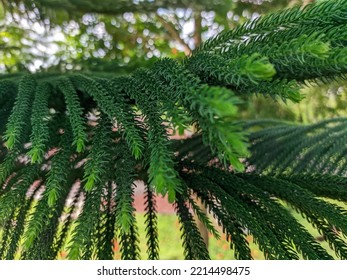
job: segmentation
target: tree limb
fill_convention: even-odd
[[[156,14],[156,16],[159,21],[168,32],[170,34],[171,38],[178,42],[179,44],[183,46],[185,54],[188,55],[191,53],[191,50],[189,46],[181,37],[178,31],[170,22],[166,21],[163,17],[158,14]]]

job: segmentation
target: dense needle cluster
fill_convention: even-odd
[[[242,123],[238,117],[237,107],[241,99],[253,94],[269,95],[273,98],[298,102],[302,99],[298,89],[304,81],[326,82],[339,77],[344,78],[347,71],[346,23],[347,15],[347,0],[338,0],[282,11],[255,19],[233,30],[226,31],[210,39],[181,62],[166,58],[159,60],[150,68],[137,70],[129,76],[118,76],[113,73],[49,73],[3,75],[0,81],[0,259],[11,259],[18,256],[23,259],[55,259],[63,246],[67,244],[69,259],[113,259],[113,240],[119,241],[122,259],[137,259],[139,255],[138,234],[133,204],[136,179],[145,182],[146,233],[149,259],[159,259],[156,195],[166,195],[175,208],[181,227],[183,247],[186,259],[209,259],[209,254],[194,219],[199,218],[214,237],[220,236],[209,216],[204,213],[193,198],[198,197],[221,227],[237,259],[252,259],[247,237],[250,233],[267,259],[333,259],[283,205],[284,201],[303,215],[324,237],[339,258],[347,259],[347,221],[346,210],[323,198],[347,201],[346,160],[346,119],[329,120],[309,126],[301,126],[273,121],[257,121]],[[181,132],[193,126],[197,134],[187,140],[171,140],[172,131]]]

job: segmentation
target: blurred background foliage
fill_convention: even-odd
[[[46,69],[59,66],[59,70],[85,69],[94,70],[94,66],[101,71],[103,65],[107,71],[111,70],[110,60],[114,66],[145,65],[151,58],[167,56],[176,57],[185,57],[204,40],[224,29],[230,29],[247,20],[288,5],[288,1],[280,0],[263,0],[248,1],[242,0],[187,1],[183,0],[141,1],[119,1],[108,0],[100,1],[82,0],[69,0],[61,1],[45,0],[33,1],[29,0],[17,1],[9,1],[3,0],[0,15],[0,26],[5,33],[1,35],[1,45],[5,43],[8,48],[21,48],[22,52],[7,53],[5,57],[11,57],[11,63],[1,58],[0,62],[1,68],[11,72],[26,68],[31,70]],[[38,47],[41,51],[41,64],[37,61],[23,60],[22,54],[29,53],[33,59],[38,55]],[[54,60],[51,56],[54,51]]]
[[[224,29],[231,29],[249,19],[255,18],[262,14],[296,5],[304,5],[313,0],[202,0],[171,0],[151,1],[147,0],[121,1],[106,0],[102,1],[80,0],[44,0],[34,1],[30,0],[14,1],[1,0],[0,9],[0,72],[11,73],[22,71],[57,71],[61,72],[74,70],[112,72],[119,74],[126,74],[137,68],[150,66],[157,58],[167,56],[179,59],[188,55],[203,41]],[[307,123],[330,117],[346,115],[345,101],[347,97],[345,83],[341,81],[334,81],[330,86],[313,84],[305,85],[302,90],[306,97],[300,104],[288,104],[259,96],[245,98],[240,115],[243,119],[264,118],[278,118]]]

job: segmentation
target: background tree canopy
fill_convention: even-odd
[[[70,259],[114,259],[112,243],[117,239],[123,259],[139,258],[139,238],[134,206],[135,179],[145,183],[145,218],[148,259],[159,259],[159,251],[156,196],[165,196],[173,204],[179,221],[185,259],[209,259],[209,252],[196,224],[199,220],[213,236],[220,237],[214,221],[222,228],[236,259],[252,259],[247,235],[251,235],[266,259],[316,259],[347,258],[347,219],[344,204],[347,198],[346,163],[345,75],[347,71],[346,53],[347,1],[265,1],[107,1],[73,0],[3,1],[0,16],[0,68],[3,73],[0,82],[0,255],[2,259],[55,259],[62,248],[66,248]],[[283,204],[288,204],[318,230],[332,249],[333,254],[325,250]],[[188,131],[191,136],[178,138]]]

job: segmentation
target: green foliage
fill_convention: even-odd
[[[330,219],[334,219],[337,217],[344,219],[342,214],[344,210],[337,209],[335,206],[313,198],[312,194],[306,193],[306,196],[300,196],[299,190],[305,192],[301,189],[301,185],[295,186],[299,196],[295,199],[290,193],[294,187],[289,188],[286,180],[280,181],[271,177],[265,177],[257,175],[237,175],[195,165],[196,166],[192,166],[197,174],[187,174],[190,183],[199,196],[205,193],[207,205],[215,208],[219,205],[225,212],[224,216],[230,216],[229,223],[234,220],[237,224],[239,223],[252,234],[267,258],[272,259],[292,259],[298,258],[297,252],[300,252],[304,258],[313,259],[327,259],[331,258],[310,235],[305,228],[296,221],[279,203],[275,197],[291,203],[296,207],[300,201],[298,197],[306,201],[297,208],[301,211],[305,208],[311,211],[315,208],[316,203],[320,205],[315,211],[322,211],[316,216],[325,215]],[[334,221],[344,227],[346,222],[338,221]],[[240,240],[240,244],[234,244],[242,248],[244,241]],[[218,216],[217,212],[211,207],[211,211]],[[343,211],[335,216],[334,211]],[[235,257],[242,252],[235,251]],[[212,201],[217,200],[218,204]],[[262,226],[265,223],[267,227]],[[243,254],[243,258],[247,258]]]
[[[155,198],[156,198],[154,193],[149,186],[146,186],[146,192],[145,196],[146,202],[145,212],[146,210],[145,216],[146,232],[147,244],[148,248],[147,251],[148,255],[148,259],[153,260],[159,259],[159,244],[157,230],[157,211],[156,202]]]
[[[292,123],[285,123],[281,122],[271,123],[259,121],[255,123],[246,123],[247,129],[255,129],[263,125],[266,128],[251,132],[250,139],[253,144],[251,149],[252,155],[249,159],[249,163],[255,166],[257,172],[261,172],[271,174],[323,173],[334,174],[342,176],[346,176],[346,169],[347,165],[345,156],[346,154],[346,124],[347,120],[344,118],[336,118],[334,119],[329,119],[310,125],[300,125]]]
[[[79,101],[76,95],[74,90],[73,85],[70,80],[64,79],[59,82],[58,89],[61,90],[64,95],[65,100],[67,108],[67,113],[69,117],[74,139],[73,143],[76,147],[76,152],[81,152],[84,150],[85,144],[87,137],[84,126],[84,120],[82,115],[83,113],[82,109],[79,104]]]
[[[84,187],[86,191],[91,191],[96,183],[101,183],[103,175],[106,173],[106,170],[110,163],[109,149],[108,147],[112,139],[111,126],[104,119],[100,119],[100,121],[96,129],[95,134],[93,138],[93,144],[91,149],[88,155],[88,158],[84,168],[85,172],[84,179],[85,183]]]
[[[344,34],[344,20],[347,10],[346,11],[347,3],[343,0],[333,2],[329,1],[323,1],[315,5],[309,5],[303,9],[298,7],[260,17],[251,22],[248,22],[232,30],[225,31],[208,41],[195,51],[197,53],[212,53],[229,59],[238,58],[243,55],[249,55],[257,53],[268,58],[274,66],[276,70],[276,77],[281,79],[296,80],[301,82],[305,80],[327,80],[335,77],[339,75],[343,76],[346,70],[344,61],[345,45],[340,34]]]
[[[109,118],[112,122],[116,121],[120,123],[120,126],[124,127],[124,131],[125,137],[131,149],[133,154],[136,159],[141,158],[143,146],[143,142],[139,129],[134,122],[134,118],[131,107],[127,106],[127,101],[122,88],[119,88],[119,84],[115,81],[109,81],[106,88],[101,84],[94,80],[84,76],[77,76],[74,80],[76,89],[83,91],[91,96],[102,110]],[[108,89],[115,94],[111,97],[107,89]]]
[[[68,173],[66,172],[70,167],[70,161],[71,149],[70,147],[71,143],[69,138],[71,137],[71,133],[67,130],[63,136],[61,136],[61,140],[58,153],[52,158],[50,170],[47,173],[47,180],[45,193],[47,196],[47,202],[50,207],[54,207],[58,199],[61,195],[63,191],[65,193],[64,186],[67,182],[68,177]]]
[[[188,208],[185,204],[185,200],[178,194],[175,204],[176,211],[177,213],[178,219],[181,225],[180,229],[182,233],[181,237],[183,241],[183,246],[186,259],[195,259],[202,260],[209,259],[209,255],[205,244],[195,223],[193,217]]]
[[[37,201],[34,198],[33,203],[32,211],[28,217],[27,229],[24,233],[24,243],[23,245],[26,249],[26,253],[22,256],[27,259],[54,259],[56,252],[56,248],[54,248],[55,231],[59,223],[59,218],[64,206],[64,203],[70,190],[67,187],[71,182],[66,171],[70,166],[69,156],[71,151],[70,146],[71,134],[67,132],[63,136],[62,134],[58,153],[51,159],[51,168],[44,176],[46,184],[45,189],[43,190],[41,199]],[[51,245],[46,247],[44,246],[45,242]],[[45,239],[40,239],[43,234]]]
[[[346,32],[343,20],[346,14],[347,0],[321,2],[303,9],[295,8],[259,18],[209,40],[181,62],[168,58],[162,59],[145,69],[138,69],[128,76],[117,76],[111,73],[48,73],[6,75],[0,82],[0,115],[6,124],[1,123],[0,176],[0,224],[2,229],[0,255],[2,259],[13,258],[16,254],[23,259],[55,259],[64,246],[70,259],[113,259],[113,242],[120,244],[121,259],[136,259],[140,257],[138,231],[134,205],[135,181],[140,179],[145,185],[145,217],[148,259],[159,259],[156,195],[166,195],[174,206],[180,225],[182,245],[186,259],[210,259],[209,253],[199,232],[196,222],[200,220],[213,235],[219,236],[213,221],[218,221],[237,259],[252,259],[247,237],[249,233],[267,259],[333,259],[282,204],[287,202],[321,233],[340,258],[347,259],[346,241],[347,229],[346,210],[326,198],[346,202],[345,159],[345,118],[329,120],[313,125],[299,126],[278,121],[252,121],[245,123],[240,121],[238,109],[242,95],[256,93],[297,102],[302,98],[297,89],[306,80],[326,81],[346,74],[345,44],[339,34]],[[171,139],[173,132],[191,128],[195,129],[193,137],[180,141]],[[195,198],[201,201],[211,215],[206,215],[195,202]],[[270,125],[274,127],[257,130],[256,128]],[[53,5],[56,1],[39,1]]]
[[[48,98],[47,91],[49,93],[48,84],[43,83],[37,90],[33,104],[32,109],[31,123],[32,129],[32,133],[30,137],[30,141],[32,146],[27,155],[31,158],[31,162],[34,163],[36,162],[41,163],[43,159],[44,153],[46,150],[46,146],[49,139],[49,130],[47,125],[48,111]]]
[[[122,254],[122,259],[138,259],[139,257],[138,235],[135,217],[135,210],[133,205],[134,197],[134,183],[135,175],[133,170],[134,168],[134,161],[129,156],[125,147],[119,146],[124,149],[118,152],[123,155],[116,164],[115,169],[117,173],[114,178],[116,186],[114,200],[116,204],[115,209],[115,226],[117,231],[116,233],[119,241],[121,254]],[[156,231],[151,232],[151,233],[155,239]],[[152,211],[149,208],[148,211]]]
[[[23,144],[25,140],[25,130],[28,126],[26,121],[30,115],[31,107],[32,96],[35,91],[36,83],[32,76],[27,75],[22,78],[19,84],[18,92],[15,104],[14,104],[12,113],[7,123],[7,129],[3,137],[5,141],[6,145],[10,150]]]

